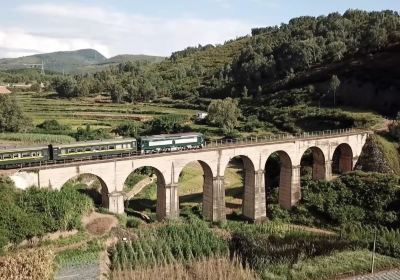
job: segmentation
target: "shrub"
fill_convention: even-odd
[[[138,228],[139,226],[142,222],[138,218],[132,217],[128,217],[126,222],[126,226],[129,228]]]

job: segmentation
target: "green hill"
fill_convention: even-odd
[[[66,51],[49,53],[27,56],[18,58],[6,59],[0,59],[0,70],[21,69],[26,68],[30,68],[35,67],[40,68],[40,66],[33,66],[29,64],[40,64],[43,62],[45,70],[68,73],[73,72],[76,68],[88,65],[97,64],[106,61],[106,58],[101,54],[95,50],[91,49],[81,49],[83,50],[71,51]]]
[[[140,62],[157,63],[162,61],[166,59],[165,57],[145,55],[139,54],[141,55],[136,55],[124,54],[122,55],[118,55],[105,60],[105,61],[95,64],[86,65],[78,68],[74,70],[74,72],[79,73],[93,73],[108,69],[111,67],[116,66],[121,63],[134,62]]]

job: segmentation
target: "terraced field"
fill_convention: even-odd
[[[107,128],[116,126],[120,123],[126,121],[146,121],[160,115],[171,114],[178,114],[192,116],[197,112],[195,110],[181,109],[177,109],[165,104],[153,104],[149,103],[143,104],[112,104],[109,99],[100,96],[95,98],[86,98],[78,100],[59,99],[52,94],[16,93],[15,97],[23,109],[32,119],[35,125],[43,122],[44,120],[55,119],[62,124],[69,125],[73,128],[82,127],[89,124],[94,128]]]

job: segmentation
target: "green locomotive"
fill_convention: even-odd
[[[181,133],[179,134],[167,134],[148,136],[141,137],[138,141],[138,149],[142,154],[153,153],[166,152],[182,150],[193,149],[198,149],[203,147],[204,143],[204,138],[202,134],[198,133]]]

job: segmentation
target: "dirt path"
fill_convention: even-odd
[[[125,200],[129,200],[136,195],[141,191],[148,185],[152,183],[156,180],[156,176],[154,174],[153,176],[146,178],[138,182],[130,191],[125,194]]]

